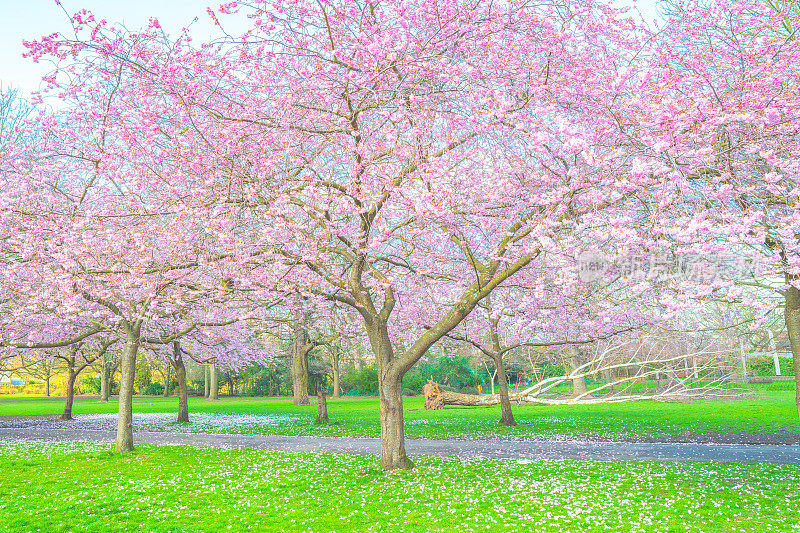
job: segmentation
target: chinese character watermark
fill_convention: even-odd
[[[578,255],[578,276],[581,281],[588,282],[618,278],[638,280],[646,280],[675,281],[702,284],[710,284],[722,281],[748,279],[762,277],[765,272],[765,265],[759,260],[746,257],[685,255],[671,256],[667,254],[643,256],[611,256],[595,251],[588,251]]]

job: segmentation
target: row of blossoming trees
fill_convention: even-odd
[[[433,345],[487,331],[495,353],[525,337],[553,343],[603,338],[672,317],[710,298],[739,302],[757,310],[756,322],[772,310],[766,290],[782,298],[797,371],[800,352],[800,262],[798,238],[798,68],[797,11],[757,0],[677,5],[661,31],[651,31],[618,9],[594,1],[302,1],[292,2],[232,2],[211,15],[222,28],[247,24],[246,31],[209,42],[194,42],[188,32],[170,38],[155,20],[137,33],[120,30],[82,11],[73,17],[74,35],[52,35],[27,43],[32,60],[55,62],[44,93],[58,100],[57,112],[40,112],[26,141],[6,142],[1,148],[2,345],[6,350],[57,347],[113,336],[123,345],[118,450],[131,450],[132,369],[140,346],[164,346],[165,357],[180,358],[179,341],[202,332],[226,340],[222,356],[230,367],[260,358],[241,322],[279,311],[300,321],[309,306],[324,314],[342,306],[358,317],[380,372],[381,464],[388,470],[412,465],[404,451],[401,379]],[[576,260],[589,249],[626,258],[731,256],[763,265],[757,276],[674,281],[658,274],[603,279],[602,288],[581,281]]]

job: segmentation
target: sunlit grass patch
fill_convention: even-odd
[[[727,532],[732,531],[797,531],[800,520],[800,465],[566,461],[558,462],[481,459],[415,458],[418,467],[411,472],[383,473],[375,456],[288,453],[185,447],[138,446],[134,454],[115,455],[109,446],[83,443],[29,443],[13,441],[0,444],[0,529],[7,531],[229,531],[659,531]]]
[[[610,439],[627,438],[641,439],[696,435],[708,432],[768,434],[777,432],[798,435],[793,391],[764,389],[762,398],[730,401],[706,401],[671,403],[646,401],[619,404],[571,405],[548,406],[536,405],[514,405],[514,412],[518,425],[514,427],[499,426],[499,406],[461,408],[449,406],[440,412],[422,410],[423,399],[418,397],[404,399],[405,430],[408,437],[443,438],[496,438],[547,437],[597,435]],[[137,398],[134,403],[135,425],[137,430],[328,436],[379,436],[378,402],[375,398],[328,400],[330,425],[314,425],[316,406],[293,406],[289,400],[225,399],[215,402],[197,398],[190,399],[190,424],[176,424],[177,402],[175,398]],[[106,404],[78,397],[73,410],[78,421],[55,424],[69,428],[114,429],[117,406],[114,401]],[[0,398],[0,416],[57,415],[63,408],[63,400]]]

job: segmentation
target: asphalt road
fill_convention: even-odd
[[[620,460],[642,461],[647,460],[721,462],[756,462],[800,465],[800,445],[771,445],[661,442],[623,442],[580,440],[548,440],[526,439],[504,440],[450,440],[406,439],[406,450],[410,455],[449,456],[468,458],[485,457],[524,460],[553,460],[576,459],[609,461]],[[217,433],[188,433],[135,431],[134,443],[161,445],[185,445],[230,448],[247,448],[294,452],[313,452],[379,454],[381,441],[377,438],[256,435]],[[37,426],[0,429],[0,440],[15,439],[35,441],[77,441],[107,443],[115,443],[115,431],[54,429]]]

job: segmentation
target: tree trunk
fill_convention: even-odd
[[[315,422],[315,424],[327,424],[329,421],[327,410],[327,406],[326,399],[324,391],[323,392],[321,388],[317,393],[318,404],[317,415]]]
[[[305,320],[303,314],[297,313],[294,323],[294,335],[292,361],[293,405],[310,405],[308,394],[308,354],[309,348],[307,337],[307,333],[304,327]]]
[[[208,365],[203,364],[204,378],[204,397],[209,399],[210,391],[210,375]]]
[[[614,380],[613,371],[610,369],[601,369],[601,375],[603,380],[608,386],[604,390],[608,393],[613,392],[613,386],[612,384]]]
[[[422,389],[425,400],[424,405],[424,410],[441,410],[444,406],[442,392],[438,385],[429,379]]]
[[[209,367],[209,373],[210,377],[209,382],[209,400],[218,400],[218,394],[219,390],[218,383],[218,373],[215,364],[211,364]]]
[[[796,407],[798,415],[798,420],[800,423],[800,290],[790,284],[785,293],[785,321],[793,357],[793,366],[795,379],[796,399]]]
[[[188,391],[186,379],[186,373],[184,364],[182,360],[181,360],[176,363],[176,378],[178,382],[179,392],[178,397],[179,403],[179,407],[177,421],[180,422],[189,422],[188,403]]]
[[[496,353],[492,356],[497,370],[498,382],[498,386],[501,408],[501,415],[500,424],[507,426],[515,426],[516,422],[513,415],[509,398],[507,376],[504,368],[504,364],[502,359],[502,355]]]
[[[357,348],[355,353],[354,360],[353,358],[354,367],[356,371],[361,371],[362,367],[361,348]]]
[[[384,470],[413,469],[414,463],[406,456],[404,441],[404,429],[402,395],[402,382],[403,372],[397,366],[389,336],[387,324],[382,318],[374,318],[366,323],[367,334],[377,363],[379,396],[379,416],[381,428],[381,465]]]
[[[676,361],[668,360],[665,365],[666,366],[667,386],[671,387],[682,386],[677,378],[676,365]]]
[[[108,402],[110,389],[109,384],[109,373],[110,369],[108,363],[105,356],[104,356],[101,364],[100,375],[101,382],[100,387],[100,402]]]
[[[573,394],[576,396],[582,395],[588,393],[588,389],[586,383],[585,376],[582,375],[572,378],[573,388]],[[569,364],[574,374],[581,365],[577,351],[574,347],[569,347]],[[582,370],[579,374],[583,374]]]
[[[169,388],[171,380],[172,380],[171,371],[172,368],[170,364],[167,367],[167,375],[165,380],[163,396],[165,398],[169,397]]]
[[[73,420],[72,413],[74,398],[74,388],[77,375],[72,368],[68,369],[69,375],[66,390],[66,396],[65,407],[60,419],[63,420]]]
[[[132,404],[134,389],[134,378],[137,352],[139,347],[139,335],[140,325],[128,326],[126,342],[122,355],[121,368],[121,379],[119,395],[119,409],[115,452],[129,452],[133,450],[132,420]]]
[[[292,365],[293,395],[293,405],[310,405],[308,394],[308,369],[307,352],[301,350],[300,352],[296,351],[293,356]]]
[[[414,464],[406,455],[404,443],[404,431],[402,397],[402,375],[398,375],[382,368],[379,374],[379,393],[381,436],[381,465],[384,470],[409,469],[413,468]]]
[[[174,367],[179,390],[178,394],[179,406],[177,422],[189,422],[188,403],[188,390],[186,376],[186,371],[179,342],[177,340],[173,342],[173,356],[171,360],[172,366]]]
[[[46,384],[46,396],[49,397],[50,397],[51,393],[50,392],[50,376],[48,376],[45,378]]]
[[[508,382],[502,357],[503,353],[498,329],[499,317],[494,314],[491,305],[491,297],[488,295],[485,301],[487,314],[489,318],[490,334],[492,345],[491,357],[495,365],[498,382],[499,395],[501,404],[501,415],[500,424],[507,426],[515,426],[516,425],[510,403],[508,392]]]
[[[333,382],[333,386],[332,399],[340,399],[340,356],[338,348],[337,348],[332,351],[332,366]]]

